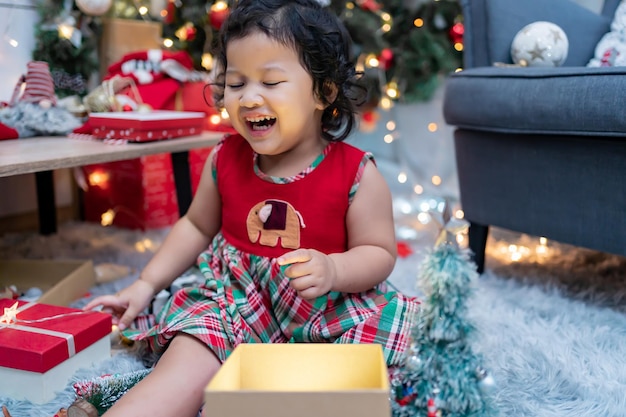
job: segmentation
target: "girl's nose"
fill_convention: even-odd
[[[240,100],[240,104],[242,107],[251,108],[256,107],[261,105],[263,101],[262,96],[258,93],[256,89],[251,87],[245,89],[241,94]]]

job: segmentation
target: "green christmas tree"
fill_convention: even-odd
[[[353,39],[355,59],[364,75],[363,80],[371,92],[371,106],[376,106],[383,100],[411,102],[428,100],[445,75],[460,67],[462,56],[462,38],[463,30],[459,0],[320,0],[342,19]],[[112,7],[102,16],[132,19],[158,21],[162,23],[164,47],[177,51],[183,50],[189,53],[197,70],[210,70],[212,65],[210,58],[216,44],[218,30],[237,0],[163,0],[159,6],[147,0],[113,0]],[[101,30],[101,15],[88,14],[82,9],[63,0],[44,0],[40,6],[41,21],[36,27],[37,46],[33,54],[34,59],[48,61],[52,70],[59,70],[57,89],[71,84],[72,76],[77,74],[86,80],[97,70],[97,40]]]
[[[81,96],[88,94],[88,82],[90,78],[98,68],[96,49],[100,26],[97,20],[90,16],[84,14],[70,2],[62,0],[45,0],[37,3],[40,20],[35,29],[35,37],[36,41],[32,56],[34,60],[48,62],[51,74],[55,84],[55,92],[60,97],[75,95]]]
[[[451,217],[446,206],[441,223],[441,231],[434,248],[425,257],[419,268],[418,286],[426,295],[411,332],[411,341],[404,365],[393,374],[391,382],[392,388],[392,409],[395,417],[438,416],[437,410],[445,417],[488,417],[496,414],[489,397],[494,381],[482,365],[482,358],[473,352],[470,343],[475,330],[467,315],[467,301],[471,294],[471,283],[478,278],[475,266],[470,260],[467,250],[460,249],[456,243],[455,236],[465,225]]]

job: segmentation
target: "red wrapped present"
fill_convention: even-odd
[[[132,229],[155,229],[170,226],[179,218],[178,204],[172,168],[172,162],[169,154],[158,154],[122,161],[90,165],[81,167],[88,187],[83,194],[84,220],[99,223],[105,226],[112,225]]]
[[[206,117],[205,113],[197,112],[156,110],[145,113],[132,111],[126,112],[113,112],[91,113],[88,118],[93,130],[93,135],[99,139],[123,139],[135,142],[153,141],[200,134],[202,132]]]
[[[179,209],[170,154],[156,154],[124,161],[88,165],[81,168],[86,184],[82,199],[84,220],[108,225],[133,229],[156,229],[171,226],[179,219]],[[208,147],[190,150],[188,159],[189,163],[192,194],[195,194],[205,162],[212,148]]]
[[[173,96],[163,105],[162,110],[171,110],[197,112],[204,112],[207,116],[204,121],[203,129],[209,131],[217,131],[231,133],[236,132],[228,119],[223,119],[220,115],[219,110],[214,106],[208,83],[195,81],[196,82],[187,82],[183,83]]]
[[[112,328],[111,316],[100,312],[84,312],[78,309],[28,302],[0,299],[0,368],[0,393],[4,396],[36,403],[45,403],[54,398],[56,392],[63,390],[75,372],[80,368],[89,367],[94,363],[110,358],[110,335]]]

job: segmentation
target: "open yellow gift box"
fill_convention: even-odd
[[[242,344],[237,347],[205,389],[203,417],[389,417],[391,413],[389,398],[389,386],[387,368],[380,345],[368,344]]]

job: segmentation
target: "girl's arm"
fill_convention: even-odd
[[[221,226],[221,202],[216,185],[213,179],[212,170],[213,152],[205,164],[198,188],[187,214],[177,221],[154,256],[142,271],[138,280],[114,295],[103,295],[92,300],[82,309],[89,310],[97,306],[101,306],[113,315],[113,321],[122,330],[128,327],[138,314],[148,306],[154,295],[168,286],[187,269],[195,263],[198,256],[208,245]]]
[[[331,290],[343,292],[360,292],[370,289],[385,280],[393,270],[397,255],[391,193],[385,180],[372,161],[369,161],[366,165],[357,191],[348,210],[346,223],[348,236],[348,251],[329,255],[335,266],[335,278]]]

